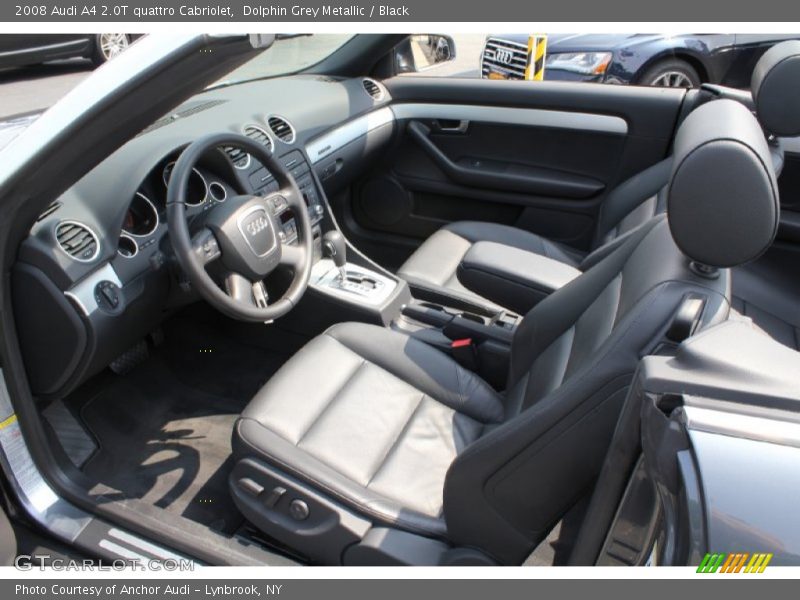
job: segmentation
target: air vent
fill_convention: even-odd
[[[368,78],[362,79],[362,84],[366,92],[374,99],[378,101],[382,100],[384,96],[384,92],[380,85],[375,81]]]
[[[45,219],[52,214],[61,207],[62,203],[58,201],[54,201],[49,205],[42,214],[38,217],[36,221],[40,222]]]
[[[250,155],[240,148],[229,146],[225,146],[223,149],[233,164],[238,169],[245,169],[249,167],[251,159]]]
[[[272,116],[267,120],[270,129],[278,139],[285,143],[290,144],[295,141],[295,131],[291,124],[284,118],[277,116]]]
[[[244,134],[250,138],[271,150],[273,149],[273,143],[272,139],[266,131],[260,127],[255,125],[249,125],[244,128]]]
[[[81,223],[73,221],[61,221],[56,228],[56,236],[59,246],[69,255],[76,260],[83,262],[89,262],[96,258],[99,253],[99,243],[96,234],[88,227]]]
[[[253,124],[243,127],[243,134],[261,144],[272,151],[274,147],[273,141],[269,134],[262,128]],[[245,169],[250,166],[251,156],[241,148],[229,146],[223,147],[223,149],[237,169]]]
[[[173,112],[159,119],[142,131],[139,136],[167,125],[180,119],[185,118],[190,116],[217,106],[226,102],[225,100],[211,100],[207,101],[198,101],[188,102],[180,106]]]

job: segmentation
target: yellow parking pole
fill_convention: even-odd
[[[544,78],[546,53],[547,39],[547,35],[543,34],[534,34],[529,37],[527,52],[527,64],[525,74],[525,80],[532,81],[542,81]]]

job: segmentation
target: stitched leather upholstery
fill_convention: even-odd
[[[258,454],[277,467],[322,488],[340,500],[369,514],[375,519],[428,535],[443,536],[446,530],[442,516],[442,495],[445,473],[457,454],[481,435],[486,423],[500,423],[504,415],[502,400],[487,384],[444,354],[423,343],[387,329],[356,323],[338,324],[310,342],[287,363],[252,400],[236,424],[235,451],[242,456]]]
[[[701,256],[686,256],[679,249],[674,239],[688,240],[696,229],[693,222],[659,215],[623,235],[593,254],[590,267],[540,302],[524,316],[514,333],[506,391],[500,394],[442,352],[408,336],[379,327],[360,324],[339,324],[310,342],[279,371],[248,405],[234,428],[234,446],[237,457],[263,461],[367,518],[366,528],[376,524],[441,540],[452,546],[478,548],[503,564],[520,564],[564,513],[591,490],[612,436],[620,410],[639,360],[664,345],[666,331],[688,295],[705,300],[698,328],[703,329],[727,319],[730,307],[730,270],[720,269],[713,277],[702,274],[691,264]],[[746,108],[723,109],[721,119],[703,118],[707,134],[696,141],[703,146],[723,132],[743,137],[754,134],[742,124],[753,118]],[[775,201],[772,179],[751,176],[747,193],[738,200],[740,207],[772,206]],[[354,538],[321,533],[319,556],[341,556]],[[720,161],[702,159],[713,181],[726,173],[728,167]],[[670,192],[669,202],[682,211],[694,198],[679,190]],[[725,188],[707,188],[705,201],[724,205],[728,196]],[[723,246],[730,239],[725,229],[703,238],[710,246]],[[774,228],[762,227],[754,243],[759,247],[775,234]],[[275,524],[273,535],[294,533],[268,514],[262,521]],[[745,144],[738,144],[738,152],[749,159],[753,150]],[[508,242],[525,244],[527,240],[508,231]]]
[[[425,298],[446,303],[449,298],[479,306],[490,313],[506,308],[522,314],[534,305],[521,306],[518,302],[511,306],[506,299],[517,294],[511,283],[508,290],[502,289],[502,282],[496,282],[494,294],[484,286],[476,286],[460,272],[464,257],[476,243],[491,242],[529,253],[553,262],[556,269],[559,263],[582,270],[587,254],[538,235],[513,227],[491,223],[466,221],[448,224],[428,238],[398,270],[398,276],[404,279]],[[592,251],[599,249],[633,230],[664,210],[663,189],[668,180],[672,160],[667,159],[640,173],[616,188],[605,201]]]

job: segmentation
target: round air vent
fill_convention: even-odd
[[[270,129],[276,138],[287,144],[290,144],[294,142],[296,136],[295,131],[291,123],[282,117],[278,116],[270,116],[267,121]]]
[[[271,136],[262,128],[256,125],[246,125],[243,130],[246,136],[263,145],[270,150],[272,150],[274,146]]]
[[[365,90],[374,100],[379,101],[384,98],[384,91],[382,87],[373,79],[366,78],[362,80],[363,87]]]
[[[76,260],[83,262],[89,262],[93,260],[98,256],[100,249],[99,241],[97,236],[89,227],[82,223],[75,221],[61,221],[56,228],[56,237],[59,247],[71,257]]]
[[[229,146],[224,146],[223,150],[227,155],[233,164],[235,168],[242,170],[248,168],[250,165],[251,159],[250,155],[240,148]]]

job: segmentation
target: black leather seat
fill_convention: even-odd
[[[236,426],[237,451],[243,455],[265,455],[301,477],[309,479],[339,500],[353,504],[375,519],[427,535],[446,536],[442,492],[445,473],[457,455],[482,435],[487,425],[501,423],[505,417],[504,401],[488,384],[433,347],[390,330],[357,322],[336,325],[310,342],[261,389],[242,414]]]
[[[725,320],[729,310],[729,267],[754,259],[772,243],[778,224],[777,186],[763,133],[750,112],[736,101],[723,100],[702,106],[686,119],[677,136],[668,202],[671,223],[661,214],[634,230],[602,260],[531,309],[515,331],[506,391],[499,393],[443,353],[401,333],[363,324],[339,324],[310,342],[281,369],[246,408],[234,429],[235,467],[230,477],[232,496],[245,516],[265,533],[311,559],[325,564],[393,562],[431,564],[475,562],[477,554],[505,564],[519,564],[572,504],[589,491],[598,472],[639,357],[664,347],[666,331],[688,297],[702,299],[699,328]]]
[[[419,298],[454,306],[476,307],[483,312],[491,313],[506,309],[522,315],[542,299],[593,265],[619,239],[666,209],[666,188],[673,160],[669,157],[634,176],[612,190],[602,205],[593,242],[588,253],[514,227],[485,222],[457,222],[448,224],[428,238],[398,270],[398,276],[406,280]],[[764,54],[756,66],[752,78],[752,98],[745,92],[726,91],[754,108],[766,132],[782,136],[800,136],[800,113],[794,100],[800,75],[800,41],[788,41],[777,45]],[[769,150],[777,173],[782,166],[783,152],[778,141],[774,139]],[[698,103],[717,98],[718,90],[695,97]]]
[[[458,306],[462,304],[476,306],[490,312],[507,309],[522,315],[539,301],[561,286],[556,283],[549,290],[546,285],[540,294],[524,288],[536,287],[535,275],[544,275],[550,281],[549,271],[570,274],[574,278],[593,264],[595,256],[515,227],[487,222],[463,221],[448,224],[429,237],[400,268],[396,274],[408,282],[420,298]],[[612,191],[604,204],[593,249],[600,249],[664,211],[665,190],[672,164],[670,157],[641,172]],[[529,272],[520,286],[508,286],[513,279],[502,269],[524,264]],[[494,253],[493,259],[480,257],[484,253]]]

